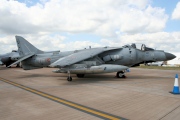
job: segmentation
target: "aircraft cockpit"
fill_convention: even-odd
[[[130,47],[143,51],[151,51],[155,49],[153,49],[148,47],[147,48],[145,44],[135,43],[137,44],[133,43],[130,45],[126,45],[122,47]]]
[[[17,52],[17,50],[12,50],[12,52]]]

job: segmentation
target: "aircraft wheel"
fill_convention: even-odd
[[[118,71],[120,72],[117,72],[116,76],[118,77],[116,78],[125,78],[124,72],[122,71]]]
[[[83,78],[85,74],[77,74],[78,79],[79,78]]]
[[[68,76],[67,80],[70,81],[72,81],[72,77],[70,76]]]

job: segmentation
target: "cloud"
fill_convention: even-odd
[[[0,29],[1,27],[0,32],[6,34],[21,34],[30,33],[34,33],[38,32],[40,26],[35,26],[37,25],[33,24],[28,12],[29,10],[24,3],[20,3],[17,1],[12,1],[1,0],[0,3],[1,4],[0,9]]]
[[[64,44],[63,42],[66,38],[65,36],[57,35],[46,35],[42,34],[42,35],[37,34],[39,35],[25,34],[27,35],[23,35],[23,37],[36,47],[39,49],[44,50],[42,51],[47,51],[60,50],[64,48]],[[0,37],[0,49],[1,49],[0,53],[3,53],[1,54],[12,51],[12,49],[17,50],[16,39],[15,41],[15,36],[12,35],[8,35],[10,36]],[[20,36],[22,36],[21,34]]]
[[[180,44],[176,42],[171,44],[171,41],[179,41],[179,32],[173,33],[162,32],[166,25],[169,16],[165,13],[165,9],[157,7],[152,7],[149,0],[136,0],[136,2],[133,0],[102,0],[104,1],[91,0],[41,0],[36,3],[34,3],[29,6],[24,3],[12,0],[0,0],[0,34],[3,36],[0,36],[0,53],[8,52],[16,48],[15,40],[14,35],[20,35],[28,40],[38,48],[46,51],[53,50],[60,50],[64,51],[67,50],[82,49],[89,46],[95,47],[104,46],[121,46],[128,43],[139,42],[139,41],[144,42],[152,47],[157,47],[161,49],[176,51],[175,50],[176,47],[167,46],[170,45],[175,46],[176,43],[177,47]],[[79,40],[69,42],[68,35],[63,35],[63,33],[77,34],[84,33],[96,36],[100,36],[101,40],[97,41]],[[3,47],[8,45],[11,47]]]
[[[174,10],[172,14],[172,19],[180,20],[180,2],[178,2],[175,9]]]
[[[108,44],[110,46],[115,46],[120,47],[126,44],[135,43],[140,43],[147,44],[145,45],[151,47],[155,49],[168,51],[171,52],[177,52],[179,51],[180,43],[179,44],[180,38],[180,32],[170,32],[172,33],[164,32],[157,32],[155,33],[141,33],[130,35],[127,34],[121,35],[117,38],[119,39],[114,40],[104,39],[101,40],[101,44]]]
[[[65,51],[76,50],[80,49],[89,48],[89,46],[96,47],[98,47],[103,46],[99,43],[97,43],[86,40],[82,41],[79,40],[75,41],[70,41],[65,43],[66,38],[67,37],[56,34],[51,35],[53,34],[44,35],[44,34],[41,35],[37,34],[39,35],[25,34],[27,35],[23,35],[23,37],[37,48],[44,51],[52,51],[56,50]],[[3,54],[12,51],[12,49],[15,50],[17,50],[16,39],[15,41],[15,36],[11,35],[3,37],[0,37],[0,49],[1,49],[0,53]],[[21,34],[20,36],[22,36]]]
[[[66,32],[75,33],[84,32],[93,33],[104,36],[114,36],[117,31],[129,33],[146,32],[154,32],[161,31],[165,26],[168,17],[167,16],[164,9],[151,7],[148,3],[148,0],[138,0],[136,3],[131,0],[119,0],[121,1],[113,0],[106,0],[102,1],[92,0],[72,0],[74,1],[68,0],[52,0],[38,3],[33,6],[27,7],[24,3],[20,3],[17,1],[11,1],[1,0],[0,5],[1,3],[1,10],[0,15],[0,19],[1,23],[0,24],[1,32],[7,34],[23,33],[25,34],[29,33],[54,32]]]
[[[180,38],[180,32],[170,32],[172,33],[164,32],[158,32],[154,33],[144,33],[130,34],[132,35],[127,34],[123,34],[119,35],[116,39],[112,38],[103,38],[99,41],[94,41],[94,42],[86,40],[86,38],[83,42],[82,40],[70,41],[66,42],[66,36],[58,35],[57,34],[53,35],[52,34],[47,35],[41,34],[43,35],[28,35],[22,36],[36,47],[44,51],[51,51],[55,50],[66,51],[82,49],[87,48],[90,46],[93,48],[96,47],[103,47],[107,46],[114,47],[120,47],[126,44],[135,43],[143,43],[147,45],[145,46],[151,47],[155,49],[162,50],[169,52],[178,52],[180,47],[180,42],[179,44]],[[2,37],[0,39],[0,49],[1,49],[0,53],[2,54],[8,52],[9,52],[13,49],[17,49],[15,41],[15,37],[13,35],[6,37],[8,36]]]

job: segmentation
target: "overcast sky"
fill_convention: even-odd
[[[173,53],[180,53],[180,0],[0,0],[0,55],[9,52],[13,49],[17,49],[15,39],[15,35],[19,35],[23,37],[40,49],[46,51],[59,50],[64,51],[68,50],[81,49],[90,46],[94,47],[105,46],[112,46],[110,47],[118,46],[120,47],[126,44],[135,43],[145,43],[147,46]]]

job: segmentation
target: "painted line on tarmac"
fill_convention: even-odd
[[[89,114],[94,116],[97,117],[104,119],[115,120],[126,120],[126,119],[121,117],[110,114],[102,111],[98,110],[88,107],[75,103],[71,101],[65,100],[65,99],[54,96],[40,91],[38,90],[36,90],[32,88],[19,84],[6,79],[0,78],[0,80],[6,83],[13,85],[22,89],[38,95],[46,98],[59,103],[75,109]]]

